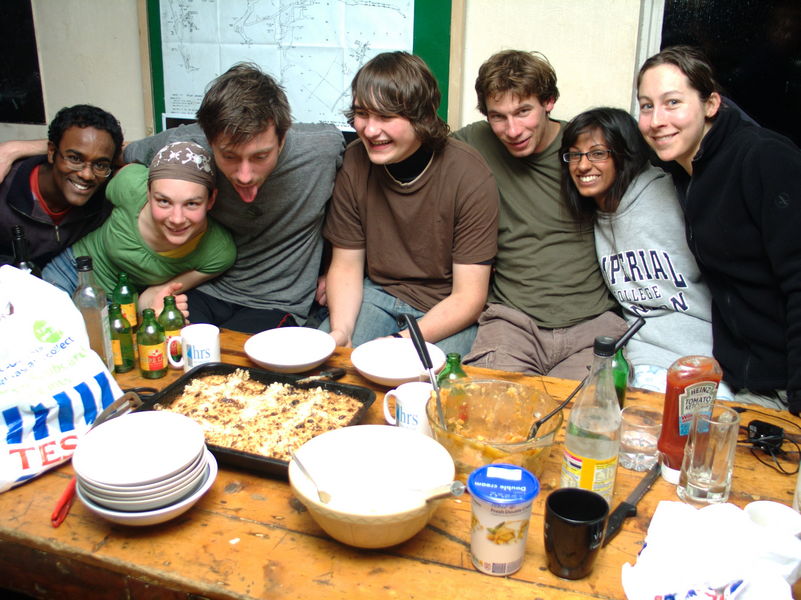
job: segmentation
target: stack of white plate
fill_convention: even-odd
[[[195,421],[182,415],[163,411],[146,411],[124,415],[109,421],[91,430],[78,444],[72,460],[77,479],[76,492],[87,507],[97,514],[114,522],[132,525],[147,525],[165,521],[185,512],[210,488],[217,474],[216,460],[206,448],[202,429]]]

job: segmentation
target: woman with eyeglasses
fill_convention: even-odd
[[[642,316],[647,322],[627,345],[627,358],[632,368],[632,386],[664,392],[667,368],[679,357],[691,354],[712,355],[712,336],[710,318],[710,293],[684,240],[683,217],[670,176],[649,163],[650,152],[638,130],[636,121],[625,111],[613,108],[596,108],[578,115],[565,126],[561,148],[563,192],[570,212],[579,225],[594,223],[596,253],[607,286],[621,307],[629,325]]]
[[[724,378],[737,392],[737,400],[800,413],[801,406],[801,151],[788,138],[757,125],[723,99],[709,63],[698,50],[682,45],[666,49],[646,61],[638,74],[639,128],[645,139],[674,178],[685,214],[687,241],[711,289],[714,355],[723,368]]]

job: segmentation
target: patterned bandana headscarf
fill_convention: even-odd
[[[198,183],[213,191],[215,187],[215,175],[211,155],[201,146],[192,142],[174,142],[164,147],[154,156],[149,167],[148,184],[157,179],[176,179]]]

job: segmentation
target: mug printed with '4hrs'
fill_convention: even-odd
[[[193,324],[182,328],[180,336],[172,336],[167,340],[168,348],[174,340],[180,341],[183,351],[181,360],[174,360],[168,351],[167,355],[170,365],[177,368],[183,367],[185,373],[197,366],[208,363],[220,361],[220,337],[219,328],[210,324]]]
[[[390,424],[415,430],[428,436],[432,435],[426,414],[426,404],[431,395],[432,385],[426,382],[409,382],[389,391],[385,394],[383,403],[385,419]],[[389,402],[393,397],[395,402],[395,411],[390,410]]]

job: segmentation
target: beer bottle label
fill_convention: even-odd
[[[112,347],[114,362],[115,367],[121,367],[123,364],[122,352],[121,343],[119,339],[112,339]]]
[[[143,344],[139,346],[139,356],[140,366],[143,371],[159,371],[165,369],[167,365],[165,353],[165,345],[163,342],[155,345],[145,345]]]
[[[125,304],[121,304],[121,311],[123,315],[129,323],[132,329],[136,328],[138,321],[137,308],[135,303],[129,303]]]

